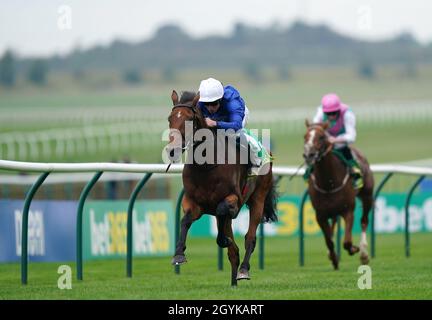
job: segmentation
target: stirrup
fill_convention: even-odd
[[[363,188],[364,184],[363,180],[360,176],[360,178],[354,178],[353,181],[353,188],[356,190],[361,190],[359,189]]]
[[[350,167],[350,175],[355,179],[361,179],[363,177],[363,173],[362,173],[361,169],[355,166],[351,166],[353,167]]]
[[[351,168],[350,166],[350,174],[353,180],[353,187],[356,191],[357,190],[361,189],[364,185],[363,179],[363,175],[361,169],[356,166],[352,166]]]
[[[261,165],[252,164],[249,168],[248,171],[248,176],[257,176],[261,167],[262,167],[262,162]]]

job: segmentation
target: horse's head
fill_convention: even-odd
[[[304,152],[303,156],[306,162],[310,166],[321,160],[326,153],[331,150],[332,146],[328,139],[328,135],[326,131],[329,126],[328,122],[315,124],[310,124],[308,120],[305,121],[307,131],[304,137]]]
[[[202,127],[202,122],[203,122],[201,113],[197,107],[197,104],[199,99],[199,95],[192,92],[183,92],[180,100],[177,91],[173,90],[171,97],[173,105],[171,112],[168,118],[170,132],[169,135],[170,146],[166,149],[171,158],[180,157],[183,151],[188,148],[189,144],[193,141],[186,141],[186,124],[188,120],[192,126],[193,131]]]

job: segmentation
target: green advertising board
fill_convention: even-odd
[[[406,194],[384,194],[377,199],[375,206],[375,227],[377,233],[388,233],[403,232],[405,227],[405,212],[404,208],[406,199]],[[266,236],[297,236],[299,231],[299,209],[301,200],[301,196],[284,196],[279,198],[278,203],[278,216],[279,220],[277,223],[265,224],[264,231]],[[410,208],[410,232],[428,232],[432,231],[432,194],[428,193],[420,193],[413,196]],[[215,236],[217,232],[215,217],[204,215],[201,219],[194,223],[191,228],[190,236]],[[315,212],[310,201],[306,201],[304,215],[304,231],[306,235],[321,235],[321,231],[315,219]],[[246,234],[249,222],[248,209],[243,207],[237,219],[233,221],[233,230],[235,235],[242,236]],[[360,224],[361,214],[361,203],[357,200],[355,215],[355,220],[353,228],[353,233],[360,233],[361,229]],[[342,229],[344,229],[344,224],[342,219]]]
[[[84,246],[83,244],[84,259],[99,259],[123,257],[126,255],[127,213],[128,201],[88,201],[85,206],[84,217]],[[172,203],[170,200],[148,200],[144,201],[136,201],[133,214],[133,256],[162,256],[171,255],[174,250],[174,217]]]
[[[126,247],[127,201],[88,201],[85,206],[84,219],[84,259],[90,259],[125,257]],[[174,251],[174,227],[175,215],[172,200],[147,200],[135,202],[133,221],[133,256],[163,256],[172,255]],[[384,194],[377,199],[375,206],[375,225],[377,233],[392,233],[403,232],[405,227],[405,208],[406,194]],[[279,220],[277,223],[265,224],[264,229],[266,236],[297,236],[299,232],[299,208],[301,200],[301,196],[284,196],[279,198],[278,205],[278,216]],[[418,193],[413,196],[410,208],[410,232],[432,232],[432,193]],[[194,222],[189,232],[190,237],[215,237],[217,233],[216,220],[213,216],[203,215],[198,221]],[[310,201],[306,201],[304,216],[304,231],[307,236],[321,235],[321,231],[315,219],[315,213]],[[235,235],[244,236],[248,230],[249,222],[248,208],[244,207],[237,218],[233,222],[233,230]],[[357,200],[353,233],[360,233],[361,203]],[[342,219],[342,229],[344,229],[344,224]]]

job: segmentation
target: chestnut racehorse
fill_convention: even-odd
[[[250,279],[249,271],[250,267],[249,261],[256,244],[256,231],[259,224],[265,222],[276,221],[276,197],[274,189],[271,165],[267,173],[248,179],[248,164],[241,164],[239,160],[239,148],[235,146],[236,161],[232,164],[216,162],[208,163],[197,163],[194,158],[192,163],[184,165],[183,175],[184,196],[182,200],[182,206],[184,213],[181,223],[180,235],[172,261],[172,265],[179,265],[187,262],[185,255],[187,233],[193,222],[197,220],[205,213],[216,216],[218,230],[217,243],[220,247],[228,247],[228,256],[231,266],[231,286],[237,286],[237,280]],[[210,129],[213,135],[216,135],[215,130],[207,127],[205,120],[197,105],[199,94],[188,92],[183,93],[180,102],[177,92],[173,91],[171,96],[173,107],[169,117],[170,141],[172,142],[171,132],[180,132],[182,136],[182,144],[172,146],[166,149],[171,155],[181,147],[180,153],[186,149],[192,154],[199,147],[199,143],[185,141],[185,121],[191,121],[194,133],[200,129]],[[240,266],[239,249],[234,240],[232,225],[232,220],[236,218],[241,208],[245,203],[249,208],[249,227],[245,237],[245,256]],[[215,143],[214,157],[223,152],[227,155],[228,144],[220,151]]]
[[[308,189],[312,204],[316,213],[316,219],[324,235],[329,252],[329,257],[335,269],[338,269],[338,258],[334,249],[334,244],[332,239],[338,215],[342,216],[345,222],[344,249],[348,251],[349,255],[353,255],[360,251],[360,259],[362,264],[367,264],[369,260],[368,256],[366,232],[368,225],[368,214],[373,205],[373,197],[374,179],[367,160],[357,149],[351,148],[360,165],[363,174],[364,184],[360,190],[354,190],[349,169],[340,158],[332,152],[333,146],[328,140],[326,130],[329,123],[311,124],[306,120],[307,131],[304,138],[304,157],[307,164],[314,167],[308,181]],[[354,218],[355,200],[356,196],[360,198],[363,211],[360,224],[362,229],[360,247],[353,245],[352,240],[352,230]],[[329,219],[333,221],[329,226]]]

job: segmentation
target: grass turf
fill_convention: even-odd
[[[195,299],[241,299],[260,300],[275,299],[279,300],[300,299],[432,299],[432,234],[428,233],[412,234],[412,256],[408,259],[404,257],[403,234],[377,236],[377,257],[371,261],[372,275],[372,290],[361,290],[357,288],[359,260],[358,256],[350,257],[343,251],[339,271],[334,271],[327,257],[325,245],[322,237],[306,237],[306,267],[298,267],[298,238],[265,238],[265,270],[258,270],[258,248],[251,259],[251,281],[241,281],[235,289],[230,286],[230,272],[229,263],[224,253],[224,271],[217,271],[217,251],[214,239],[189,239],[186,253],[189,261],[186,265],[182,266],[180,275],[174,274],[169,257],[155,258],[134,258],[134,275],[132,279],[125,278],[125,260],[112,260],[87,262],[84,266],[84,281],[78,282],[75,278],[74,263],[69,264],[73,269],[73,281],[71,290],[58,290],[57,285],[57,269],[61,263],[31,263],[29,269],[29,284],[25,286],[20,285],[20,271],[19,264],[0,264],[0,299],[165,299],[172,300]],[[243,239],[237,239],[243,257]]]

